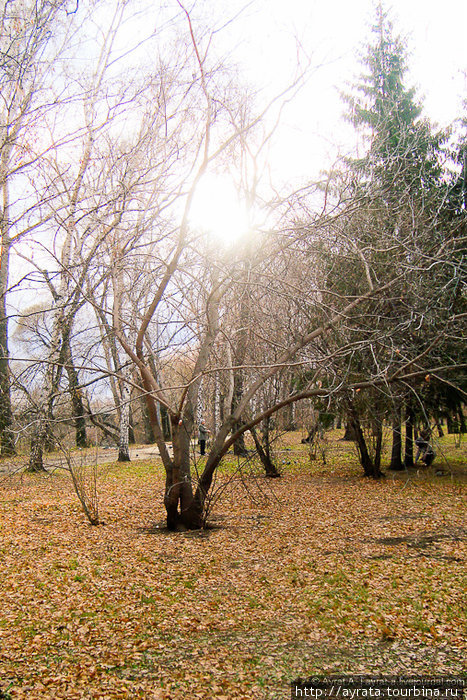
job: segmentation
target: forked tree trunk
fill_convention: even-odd
[[[355,437],[355,442],[356,442],[359,454],[360,462],[363,468],[365,476],[370,477],[375,477],[374,470],[374,465],[368,450],[362,429],[359,421],[357,418],[354,423]]]
[[[172,418],[172,430],[173,458],[171,466],[166,467],[166,483],[164,500],[167,516],[167,526],[169,530],[201,528],[204,524],[201,512],[194,508],[194,502],[191,478],[190,461],[190,425]]]
[[[265,447],[262,445],[256,430],[253,426],[250,430],[253,437],[258,455],[264,467],[265,475],[270,478],[276,478],[281,476],[276,466],[272,460],[270,455],[268,431],[265,437]]]
[[[147,375],[142,371],[142,383],[144,391],[148,417],[163,461],[166,475],[164,498],[164,504],[166,511],[167,528],[172,531],[180,529],[198,529],[204,526],[203,512],[204,500],[196,504],[193,495],[190,465],[190,439],[194,421],[193,420],[192,411],[186,420],[179,420],[177,416],[171,413],[170,417],[173,451],[173,457],[170,456],[167,450],[155,400],[151,392],[152,387]]]
[[[359,418],[355,408],[349,400],[349,425],[355,436],[355,440],[359,455],[360,462],[363,468],[365,476],[378,479],[382,476],[380,469],[378,450],[376,450],[376,459],[372,461],[365,439]]]

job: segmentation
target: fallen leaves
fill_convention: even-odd
[[[283,478],[265,486],[257,498],[246,499],[243,485],[233,482],[216,504],[212,520],[222,525],[203,533],[170,534],[149,526],[165,517],[160,502],[153,497],[164,488],[161,468],[150,462],[111,468],[100,485],[100,503],[106,527],[91,528],[76,505],[68,480],[57,475],[52,478],[23,477],[23,482],[5,482],[0,493],[2,612],[0,623],[0,676],[14,698],[155,698],[173,700],[185,698],[287,698],[287,683],[299,674],[363,672],[454,674],[460,672],[465,648],[461,633],[463,577],[459,563],[465,555],[465,537],[458,524],[465,505],[462,489],[455,481],[370,482],[361,478],[344,446],[334,445],[327,466],[307,463],[295,461]]]

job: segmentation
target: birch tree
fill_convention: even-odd
[[[10,392],[7,297],[9,286],[10,252],[23,238],[41,226],[45,220],[40,205],[47,193],[37,192],[32,197],[25,196],[24,185],[40,154],[41,144],[34,142],[40,131],[41,121],[46,113],[56,110],[47,87],[47,81],[53,71],[53,60],[62,48],[58,40],[52,47],[50,39],[51,33],[61,25],[62,31],[56,35],[66,34],[66,11],[67,3],[63,0],[42,0],[38,2],[12,2],[5,0],[0,4],[0,85],[2,96],[0,107],[0,183],[1,197],[0,220],[1,248],[0,271],[0,438],[2,455],[8,455],[15,451]]]

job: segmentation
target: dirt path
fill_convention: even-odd
[[[81,450],[75,450],[70,453],[71,460],[75,466],[80,466],[96,464],[104,464],[110,462],[116,462],[118,457],[118,447],[98,447]],[[21,471],[27,467],[29,455],[25,454],[16,457],[12,459],[0,461],[0,474],[6,474],[15,473]],[[156,445],[140,445],[130,447],[130,457],[131,461],[155,458],[160,459],[160,454]],[[60,452],[48,454],[44,461],[47,469],[52,470],[59,468],[68,468],[67,460],[64,454]],[[171,444],[168,449],[171,451]]]

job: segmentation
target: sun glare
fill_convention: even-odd
[[[245,234],[249,229],[248,217],[246,207],[240,200],[233,182],[224,176],[205,175],[201,180],[194,197],[190,218],[191,226],[201,232],[205,232],[220,242],[228,245],[234,242]]]

